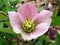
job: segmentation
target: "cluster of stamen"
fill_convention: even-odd
[[[34,22],[30,20],[25,20],[22,24],[22,28],[24,32],[30,33],[31,32],[34,30],[35,26]]]

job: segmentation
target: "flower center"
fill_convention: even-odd
[[[26,20],[22,23],[22,27],[23,31],[27,32],[28,33],[32,32],[34,30],[35,26],[34,22],[30,20]]]

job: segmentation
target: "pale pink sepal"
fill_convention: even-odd
[[[35,39],[47,32],[51,23],[51,18],[48,19],[41,23],[36,26],[35,31],[32,32],[31,35],[32,38]]]
[[[35,21],[36,24],[38,24],[43,21],[49,18],[51,18],[52,14],[52,11],[46,10],[42,10],[39,14],[35,16],[32,20]]]
[[[17,12],[11,11],[12,12],[8,12],[9,17],[12,28],[13,26],[13,31],[17,33],[20,33],[21,31],[21,26],[20,28],[21,22],[21,20],[20,20],[18,15]]]
[[[31,18],[32,19],[36,14],[37,16],[38,12],[37,8],[33,5],[29,3],[26,3],[22,5],[18,8],[17,12],[19,12],[23,17],[23,18],[27,19],[25,18]]]

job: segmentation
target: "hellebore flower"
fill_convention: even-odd
[[[24,40],[28,40],[35,39],[47,32],[50,25],[51,21],[52,12],[47,10],[42,10],[39,14],[37,8],[33,5],[29,3],[26,3],[22,5],[18,8],[17,12],[14,11],[8,12],[9,17],[11,25],[13,29],[13,31],[19,34],[21,34],[21,35]]]

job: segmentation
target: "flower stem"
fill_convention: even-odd
[[[30,41],[31,45],[35,45],[33,44],[33,40]]]
[[[30,41],[28,41],[28,45],[31,45]]]
[[[25,45],[25,41],[23,39],[22,41],[22,45]]]
[[[19,38],[17,38],[17,45],[21,45],[19,43]]]

